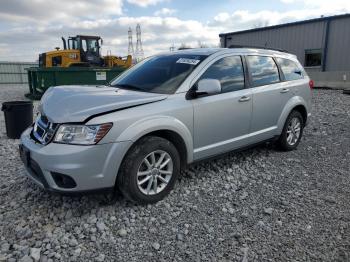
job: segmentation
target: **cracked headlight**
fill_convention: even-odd
[[[112,123],[104,123],[106,124],[94,125],[84,125],[64,124],[60,125],[55,135],[54,142],[59,143],[71,144],[88,145],[92,145],[98,143],[108,132],[112,128]]]

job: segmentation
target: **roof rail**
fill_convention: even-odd
[[[189,47],[180,47],[176,50],[182,50],[193,49],[195,48]]]
[[[287,53],[291,53],[287,50],[276,48],[267,47],[261,46],[257,46],[241,45],[231,45],[227,48],[251,48],[260,49],[271,50],[283,52]]]

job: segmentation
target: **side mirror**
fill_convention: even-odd
[[[217,94],[221,92],[221,84],[219,80],[215,79],[203,79],[198,82],[197,87],[196,94],[199,95],[206,95],[206,94],[210,95]]]

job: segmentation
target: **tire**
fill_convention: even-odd
[[[296,149],[298,145],[300,142],[303,132],[304,125],[304,121],[302,116],[300,112],[293,110],[288,116],[284,126],[281,134],[277,142],[278,147],[284,151],[290,151]],[[293,136],[297,134],[297,132],[295,132],[291,131],[292,127],[296,122],[292,122],[295,121],[299,122],[299,129],[300,127],[299,135],[295,136]],[[292,137],[294,138],[290,139],[290,132]],[[296,130],[298,129],[294,129],[294,131]]]
[[[129,151],[125,157],[120,168],[117,178],[117,186],[127,200],[139,204],[148,204],[157,202],[161,200],[170,193],[178,177],[180,170],[180,159],[178,151],[172,143],[164,138],[153,136],[146,136],[148,137],[141,138]],[[162,167],[165,162],[166,166]]]

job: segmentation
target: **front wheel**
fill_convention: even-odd
[[[302,115],[297,111],[292,111],[288,117],[285,123],[282,133],[279,138],[277,144],[278,142],[278,145],[282,150],[289,151],[296,149],[301,139],[303,131],[304,123]]]
[[[117,179],[117,184],[120,190],[127,199],[136,203],[143,204],[154,203],[164,198],[172,189],[177,179],[180,169],[180,158],[178,152],[173,144],[169,141],[161,137],[149,136],[141,139],[130,149],[122,163]]]

